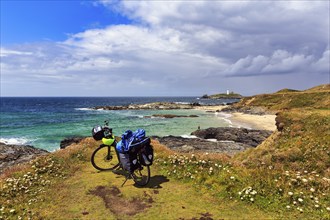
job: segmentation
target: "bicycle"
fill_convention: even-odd
[[[120,161],[119,153],[116,149],[117,142],[112,132],[112,128],[109,127],[109,122],[105,121],[103,127],[98,125],[94,127],[92,131],[93,137],[96,141],[102,140],[102,144],[97,148],[93,151],[91,158],[91,162],[94,168],[99,169],[97,170],[103,171],[112,170],[112,171],[121,169],[125,171]],[[127,173],[126,178],[122,186],[124,185],[129,178],[132,178],[135,183],[139,186],[144,186],[148,184],[150,180],[150,166],[143,166],[140,160],[141,149],[137,152],[137,162],[134,171],[131,173]],[[112,150],[112,146],[114,148],[115,156]]]

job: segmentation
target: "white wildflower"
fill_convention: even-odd
[[[288,209],[292,208],[288,205],[285,207]]]
[[[303,199],[302,198],[298,198],[298,201],[302,203],[303,201]]]
[[[292,192],[288,192],[289,197],[290,196],[293,196],[294,193]]]
[[[330,207],[327,207],[326,210],[329,211],[330,211]]]
[[[258,191],[254,190],[249,194],[254,195],[258,194],[257,193],[257,192]]]
[[[8,212],[12,213],[15,213],[15,209],[12,209]]]
[[[315,189],[314,188],[310,188],[311,193],[312,192],[315,192]]]

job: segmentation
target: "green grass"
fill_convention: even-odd
[[[242,95],[235,93],[231,93],[227,94],[225,93],[221,93],[219,94],[215,94],[208,96],[209,98],[214,99],[229,98],[227,99],[234,98],[232,99],[238,98],[242,98]]]
[[[303,91],[296,91],[287,89],[281,90],[278,93],[257,95],[256,96],[243,98],[239,103],[234,104],[234,107],[244,109],[246,108],[261,107],[274,112],[281,110],[286,110],[298,108],[321,109],[326,109],[330,110],[330,84],[313,87],[312,89]]]
[[[25,165],[14,167],[3,174],[0,178],[0,219],[204,219],[210,218],[220,219],[330,219],[330,130],[329,85],[322,85],[311,89],[298,92],[286,90],[276,94],[262,95],[243,99],[238,105],[245,107],[257,106],[278,111],[276,122],[282,126],[282,131],[276,131],[259,146],[241,153],[232,158],[221,154],[178,154],[153,141],[156,159],[152,168],[152,177],[149,187],[145,188],[134,187],[132,179],[120,188],[125,178],[110,172],[99,172],[90,165],[90,157],[93,151],[99,144],[90,138],[84,140],[79,144],[37,159]]]
[[[132,180],[128,180],[124,187],[120,187],[125,178],[110,172],[99,172],[92,167],[89,161],[89,156],[96,145],[93,140],[85,140],[79,145],[73,146],[63,151],[34,161],[19,172],[7,173],[1,182],[1,196],[0,201],[2,218],[9,219],[95,219],[191,219],[209,216],[215,219],[228,218],[232,219],[243,218],[249,219],[253,218],[266,219],[272,219],[275,215],[271,213],[267,213],[249,204],[242,203],[235,197],[224,199],[214,195],[215,192],[208,190],[189,181],[182,181],[167,173],[159,163],[160,158],[173,153],[156,146],[156,155],[159,159],[152,168],[152,178],[148,188],[135,187]],[[8,178],[14,179],[15,186],[20,186],[26,182],[22,178],[29,171],[26,189],[16,188],[15,194],[11,193],[14,187],[8,184]],[[103,194],[103,198],[93,193],[99,189],[103,189],[105,193],[115,189],[120,191],[119,195]],[[130,214],[131,210],[138,210],[135,214]],[[40,174],[38,178],[33,177],[38,173]],[[41,182],[48,182],[44,186]],[[28,189],[31,193],[25,193]]]

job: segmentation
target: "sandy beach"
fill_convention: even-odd
[[[231,121],[232,125],[235,127],[243,127],[252,129],[269,130],[273,131],[276,130],[275,120],[276,116],[277,115],[272,115],[268,114],[264,115],[256,115],[241,113],[236,112],[234,113],[224,113],[230,115],[227,119]],[[220,105],[218,106],[196,106],[195,109],[197,109],[207,111],[214,111],[221,110],[227,106]]]
[[[232,115],[229,119],[233,124],[235,126],[244,127],[253,129],[268,130],[275,131],[276,129],[275,121],[276,115],[255,115],[240,113],[232,113]]]
[[[195,106],[194,109],[206,111],[212,111],[216,112],[218,109],[219,111],[225,108],[226,107],[228,106],[220,105],[215,105],[213,106]]]

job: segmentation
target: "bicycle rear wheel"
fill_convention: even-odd
[[[116,168],[120,165],[118,158],[115,151],[112,152],[111,150],[111,146],[105,145],[100,145],[93,153],[91,157],[91,162],[93,166],[97,169],[102,171],[107,170],[112,170]]]
[[[148,184],[150,180],[150,167],[148,166],[141,166],[135,170],[131,175],[135,183],[139,186],[144,186]]]

